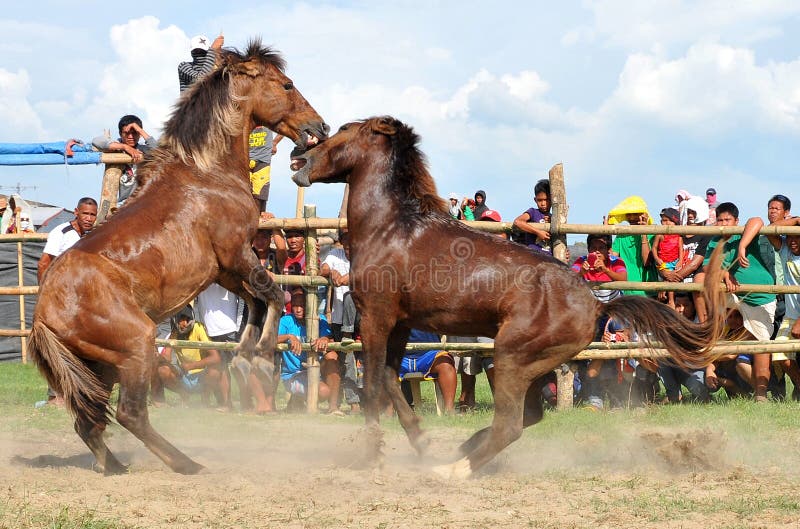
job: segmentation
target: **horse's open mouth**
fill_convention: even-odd
[[[307,161],[305,155],[311,147],[308,149],[304,149],[294,148],[290,156],[290,169],[293,171],[297,171],[301,169],[306,165]]]

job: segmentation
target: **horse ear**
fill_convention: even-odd
[[[372,132],[389,136],[393,136],[397,133],[396,122],[393,118],[386,117],[377,119],[372,122]]]
[[[247,61],[231,65],[228,69],[232,73],[241,75],[245,75],[251,77],[256,77],[261,74],[261,70],[258,64],[254,61]]]

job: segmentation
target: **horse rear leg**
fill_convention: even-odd
[[[523,429],[540,422],[543,417],[543,408],[541,391],[543,379],[539,378],[530,385],[525,397],[523,413]],[[481,443],[485,442],[487,437],[491,431],[492,427],[490,426],[480,430],[459,446],[459,452],[466,456],[478,447]]]
[[[107,423],[97,423],[92,420],[85,414],[78,414],[75,419],[74,426],[76,432],[89,448],[96,458],[97,467],[103,471],[106,476],[110,475],[123,474],[128,471],[128,467],[120,462],[108,448],[103,438]],[[109,373],[99,373],[95,370],[93,370],[109,394],[110,394],[114,382]],[[101,404],[97,402],[96,406],[102,414],[106,412],[108,402]]]
[[[204,467],[189,458],[171,444],[153,429],[149,421],[147,402],[149,375],[149,363],[144,356],[152,354],[146,346],[138,351],[133,352],[124,365],[120,367],[120,389],[116,417],[119,423],[139,439],[158,457],[174,471],[183,474],[196,474]]]

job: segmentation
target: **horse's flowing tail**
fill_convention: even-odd
[[[74,416],[86,419],[96,425],[110,423],[109,392],[85,363],[66,348],[49,328],[40,321],[34,323],[31,331],[29,343],[29,353],[40,371],[51,387],[64,398],[67,408]]]
[[[719,244],[715,249],[710,259],[705,278],[703,295],[706,301],[708,317],[704,323],[694,323],[671,308],[655,300],[641,296],[623,296],[614,300],[603,306],[603,313],[618,321],[627,323],[648,348],[664,347],[680,367],[696,369],[707,365],[715,360],[719,355],[714,353],[713,347],[718,339],[722,336],[726,312],[725,293],[720,287],[723,271],[721,267],[721,250],[723,245]]]

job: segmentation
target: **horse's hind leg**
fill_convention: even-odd
[[[120,389],[116,417],[119,423],[138,438],[157,456],[174,471],[183,474],[195,474],[205,467],[193,461],[171,444],[153,429],[149,421],[147,402],[150,364],[147,360],[147,355],[152,354],[149,347],[145,345],[138,350],[131,352],[124,365],[119,367],[120,381]],[[142,344],[151,343],[142,337]]]
[[[125,474],[129,468],[120,462],[108,448],[103,438],[107,423],[105,422],[98,423],[83,414],[78,414],[75,420],[74,426],[77,433],[89,448],[96,458],[98,468],[103,470],[105,475]],[[104,375],[100,373],[96,373],[109,393],[113,386],[113,380],[109,374]],[[107,408],[107,402],[96,406],[103,408],[96,414],[91,415],[98,416],[104,414]]]

